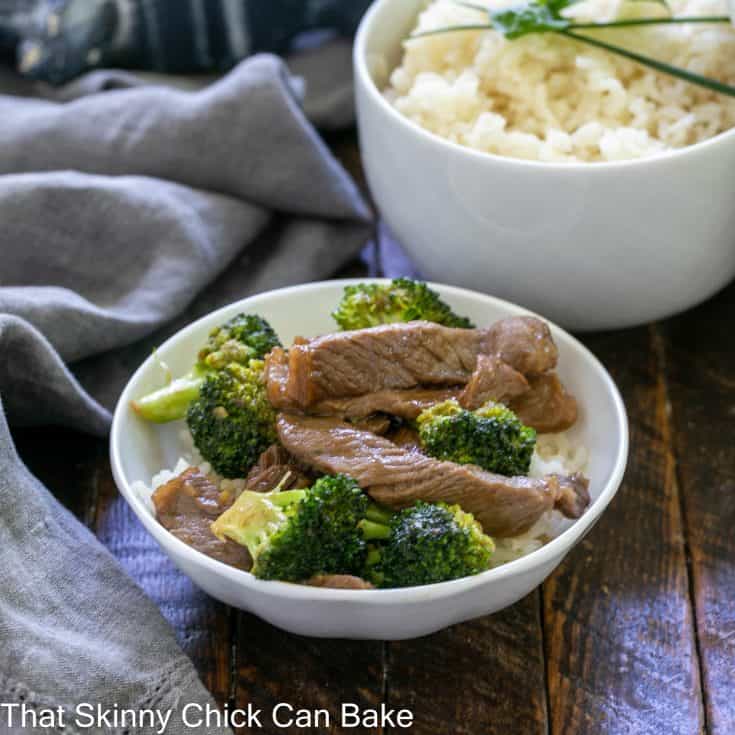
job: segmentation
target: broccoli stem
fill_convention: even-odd
[[[375,565],[381,560],[382,554],[379,548],[371,548],[368,552],[366,559],[366,566],[371,567]]]
[[[379,524],[388,525],[391,518],[394,514],[391,510],[382,507],[372,502],[371,502],[365,514],[367,519]]]
[[[201,385],[204,380],[205,372],[196,367],[188,375],[174,380],[167,385],[137,400],[132,401],[132,406],[138,415],[148,421],[158,423],[164,423],[184,418],[191,402],[198,398]]]
[[[365,518],[357,524],[360,529],[365,540],[384,540],[388,538],[391,532],[390,525],[390,520],[394,513],[390,510],[380,506],[373,502],[370,502],[365,513]]]
[[[288,474],[275,489],[267,493],[260,493],[245,490],[233,505],[211,524],[211,529],[215,536],[223,540],[228,538],[248,548],[256,565],[261,546],[269,531],[286,522],[287,516],[282,509],[302,501],[306,495],[306,490],[294,490],[282,491],[278,489],[288,477]]]
[[[283,507],[300,502],[306,496],[306,490],[277,491],[277,489],[267,494],[268,500],[275,505],[279,507]]]
[[[358,525],[365,540],[378,540],[387,539],[390,535],[391,531],[390,526],[372,521],[366,518],[360,521]]]
[[[384,579],[384,575],[379,567],[383,554],[381,548],[374,546],[368,549],[365,564],[365,573],[367,578],[378,587],[382,586]]]

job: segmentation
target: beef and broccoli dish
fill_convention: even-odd
[[[153,479],[152,503],[158,521],[181,540],[205,554],[264,579],[346,589],[394,588],[429,584],[474,575],[536,549],[584,511],[590,501],[583,448],[573,447],[563,433],[576,422],[578,406],[555,372],[559,354],[547,324],[534,317],[517,315],[480,328],[454,311],[425,283],[399,278],[390,283],[349,285],[332,315],[339,330],[313,338],[299,337],[287,348],[261,314],[239,314],[211,332],[188,373],[132,403],[134,410],[145,420],[161,423],[184,419],[193,444],[192,457]]]

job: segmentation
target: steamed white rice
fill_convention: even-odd
[[[585,472],[588,460],[588,453],[584,446],[571,442],[566,433],[539,435],[528,475],[538,477],[553,473],[569,475],[574,472]],[[220,489],[237,497],[245,488],[245,479],[226,479],[215,473],[209,463],[203,461],[193,444],[189,432],[183,428],[180,439],[186,450],[171,469],[162,469],[151,478],[150,484],[140,481],[134,482],[131,487],[133,491],[154,514],[154,509],[151,497],[154,490],[180,474],[190,466],[198,466]],[[549,511],[527,532],[521,536],[505,539],[495,539],[496,549],[491,561],[491,566],[495,567],[521,557],[539,548],[562,532],[575,521],[562,517],[557,511]]]
[[[494,30],[456,32],[407,41],[401,65],[393,71],[385,95],[398,111],[431,132],[476,150],[512,157],[544,161],[607,161],[641,158],[702,141],[735,126],[735,100],[653,71],[623,58],[553,33],[534,34],[510,41]],[[728,24],[685,24],[613,29],[585,33],[706,76],[735,85],[735,30]],[[657,17],[669,14],[662,3],[625,0],[582,0],[564,12],[578,21],[596,22],[625,17]],[[487,23],[487,16],[449,0],[435,0],[420,14],[415,31],[426,31],[454,25]],[[674,16],[728,15],[727,0],[668,0]],[[516,0],[475,0],[495,9],[516,5]]]

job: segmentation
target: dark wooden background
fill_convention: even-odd
[[[307,639],[284,633],[253,616],[221,605],[201,592],[169,562],[139,524],[115,488],[108,463],[106,442],[64,430],[25,430],[14,433],[20,453],[39,478],[99,536],[170,621],[217,702],[268,709],[283,700],[297,707],[329,709],[335,722],[342,702],[410,708],[416,717],[411,733],[431,735],[459,734],[536,735],[600,734],[663,735],[733,735],[735,724],[735,284],[704,305],[667,321],[618,332],[583,335],[582,339],[610,370],[622,393],[630,418],[631,455],[623,486],[598,524],[543,586],[503,612],[412,641],[380,642]],[[347,167],[361,181],[358,150],[351,134],[329,141]],[[364,272],[364,266],[355,263],[350,273]],[[282,732],[264,724],[263,733]]]

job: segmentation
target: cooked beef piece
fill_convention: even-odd
[[[509,405],[524,423],[534,428],[540,433],[547,433],[563,431],[569,428],[575,423],[578,413],[576,400],[567,392],[555,373],[529,377],[529,390],[511,401]]]
[[[322,574],[313,576],[305,583],[310,586],[331,588],[338,589],[374,589],[374,586],[369,582],[357,576],[342,574]]]
[[[287,351],[277,346],[266,356],[264,372],[267,394],[270,403],[277,408],[288,411],[298,411],[298,405],[288,397],[289,358]]]
[[[353,419],[367,416],[375,412],[380,412],[408,420],[413,420],[426,408],[458,395],[461,388],[411,388],[413,389],[397,390],[385,389],[362,396],[347,398],[332,398],[321,401],[308,409],[308,414]]]
[[[527,391],[529,387],[528,380],[519,372],[496,356],[492,355],[479,355],[475,369],[469,381],[459,396],[459,403],[465,408],[472,410],[476,409],[490,401],[505,403]]]
[[[247,477],[246,484],[246,489],[258,492],[268,492],[276,487],[283,479],[286,474],[290,473],[289,478],[281,489],[296,489],[309,487],[311,483],[311,478],[289,453],[278,444],[273,444],[261,454],[257,462],[251,469]]]
[[[474,367],[481,343],[481,333],[476,330],[454,329],[427,322],[413,322],[385,325],[368,329],[335,333],[316,338],[305,344],[291,346],[289,353],[288,397],[304,409],[328,397],[360,396],[386,389],[402,389],[425,385],[452,385],[466,382]]]
[[[274,489],[278,485],[289,470],[287,466],[274,465],[270,467],[261,469],[254,466],[249,472],[246,483],[246,490],[263,493],[269,492]]]
[[[380,435],[384,435],[391,429],[391,420],[389,416],[380,413],[376,413],[371,415],[353,419],[349,422],[356,428],[374,433]]]
[[[247,570],[252,566],[251,558],[246,548],[230,540],[222,541],[216,538],[210,528],[212,522],[229,507],[229,503],[223,500],[219,490],[204,473],[195,467],[190,467],[181,474],[156,489],[152,497],[158,521],[172,533],[187,544],[209,556],[232,566]]]
[[[402,425],[388,434],[387,438],[396,445],[407,450],[417,451],[421,451],[421,445],[418,432],[410,426],[406,425]]]
[[[554,507],[562,513],[566,518],[579,518],[590,503],[589,486],[589,479],[580,473],[576,472],[568,476],[552,474],[543,478],[558,482],[558,493]]]
[[[540,433],[563,431],[572,426],[577,418],[577,405],[575,399],[568,394],[556,375],[552,373],[527,378],[495,357],[480,355],[478,359],[478,366],[467,385],[462,389],[458,387],[440,388],[417,388],[401,390],[384,390],[352,398],[332,398],[321,401],[308,409],[307,414],[318,416],[329,416],[354,421],[377,411],[409,421],[415,420],[423,410],[447,399],[456,398],[463,407],[473,411],[491,400],[509,405],[519,416],[525,424],[534,428]],[[370,430],[381,435],[386,431],[365,426]]]
[[[556,508],[569,517],[579,517],[589,502],[588,481],[579,474],[567,478],[554,475],[539,479],[495,475],[472,465],[460,465],[427,457],[419,452],[399,447],[388,439],[357,430],[348,424],[329,418],[318,418],[280,414],[277,423],[278,434],[284,447],[301,461],[327,473],[344,473],[354,478],[376,501],[394,508],[406,507],[416,501],[456,503],[476,517],[488,534],[500,537],[514,536],[527,530],[547,509]]]
[[[538,375],[555,368],[558,358],[558,351],[547,324],[538,318],[529,316],[506,318],[496,322],[485,332],[482,353],[495,355],[507,364],[525,376]]]
[[[420,321],[398,324],[389,324],[367,329],[334,333],[296,343],[290,349],[285,399],[305,409],[329,397],[361,396],[386,389],[403,389],[421,386],[449,386],[466,384],[474,372],[478,354],[496,354],[512,367],[524,374],[537,374],[553,368],[556,363],[557,352],[547,325],[533,317],[514,317],[500,321],[486,329],[458,329]],[[269,395],[283,402],[284,362],[282,356],[274,357],[268,375]]]
[[[424,408],[457,395],[461,388],[414,388],[406,390],[381,390],[361,396],[342,398],[328,398],[307,409],[313,415],[333,416],[352,420],[366,418],[378,412],[410,420],[416,418]],[[288,355],[282,348],[275,348],[266,358],[265,372],[268,397],[272,405],[279,409],[293,413],[300,412],[299,407],[288,396]]]
[[[262,452],[252,469],[266,469],[275,466],[286,465],[294,461],[291,456],[279,443],[274,443]]]

